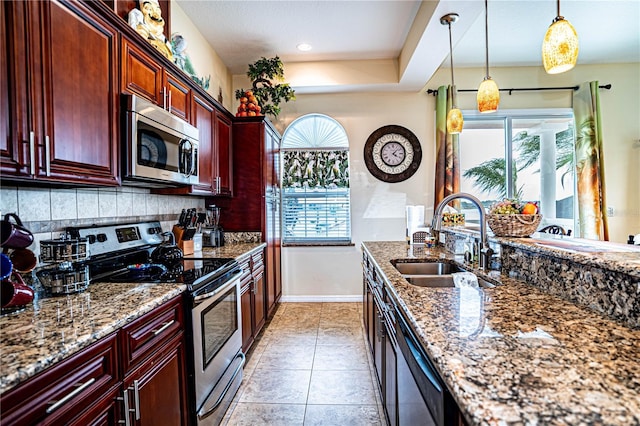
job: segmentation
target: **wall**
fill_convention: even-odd
[[[183,36],[187,43],[187,55],[191,61],[196,72],[199,77],[211,75],[210,85],[207,91],[214,99],[219,100],[219,90],[222,90],[223,101],[222,104],[228,109],[233,111],[232,106],[235,102],[232,90],[232,77],[227,68],[217,54],[206,41],[202,35],[194,26],[190,19],[179,6],[179,3],[175,1],[171,3],[171,28],[173,33],[179,33]]]
[[[405,236],[404,206],[414,204],[426,204],[428,219],[432,211],[434,162],[434,118],[435,98],[424,93],[345,93],[341,94],[298,94],[297,100],[283,105],[283,111],[275,123],[281,132],[297,117],[312,112],[324,113],[337,119],[344,127],[349,137],[351,158],[352,232],[353,247],[283,247],[283,299],[291,300],[357,299],[361,294],[360,242],[365,241],[403,240]],[[599,80],[601,84],[612,83],[613,90],[601,90],[604,136],[606,187],[609,206],[614,206],[614,216],[610,218],[611,241],[626,242],[627,233],[640,233],[640,150],[635,142],[640,138],[640,64],[580,66],[566,74],[548,76],[541,67],[491,69],[491,74],[501,87],[573,86],[585,81]],[[386,124],[404,125],[416,134],[423,148],[423,159],[419,171],[405,182],[393,184],[384,183],[373,178],[364,165],[362,153],[368,134]],[[572,91],[519,92],[512,95],[502,94],[501,109],[571,107]],[[484,74],[483,69],[455,69],[457,88],[476,88]],[[435,88],[450,81],[450,70],[444,69],[436,73],[426,87]],[[461,109],[475,109],[475,93],[458,96]]]
[[[82,226],[94,224],[119,223],[130,221],[160,220],[164,231],[169,231],[183,208],[194,208],[204,209],[204,198],[150,194],[148,189],[128,187],[112,188],[103,188],[51,189],[4,186],[0,190],[0,214],[17,213],[27,228],[33,232],[36,240],[29,248],[39,256],[39,241],[59,237],[66,226]]]
[[[405,206],[415,204],[431,204],[433,197],[433,168],[434,160],[433,129],[432,98],[421,93],[351,93],[352,94],[297,95],[297,100],[284,105],[283,110],[275,124],[282,131],[294,119],[304,114],[314,112],[326,114],[336,119],[345,129],[349,139],[350,149],[352,240],[355,245],[348,247],[283,247],[283,300],[329,300],[360,299],[362,290],[361,254],[360,243],[366,240],[403,240],[405,236]],[[364,163],[363,154],[364,145],[369,135],[378,128],[390,124],[401,125],[411,130],[419,138],[423,151],[422,163],[415,175],[403,182],[390,184],[378,180],[369,173]]]

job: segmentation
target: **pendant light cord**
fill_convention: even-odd
[[[488,42],[488,0],[485,0],[485,42],[486,50],[485,48],[486,69],[486,73],[485,78],[489,80],[489,63]]]
[[[450,53],[450,57],[451,75],[452,87],[455,87],[454,79],[453,62],[452,40],[451,29],[451,21],[448,22],[449,36]]]

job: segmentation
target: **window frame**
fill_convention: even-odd
[[[533,108],[531,109],[510,109],[500,110],[495,113],[483,114],[476,110],[462,110],[465,125],[473,121],[502,121],[504,126],[504,153],[506,164],[505,176],[506,180],[507,198],[514,198],[513,175],[513,135],[513,120],[526,119],[526,120],[556,118],[570,119],[573,123],[574,130],[576,127],[574,112],[572,108]],[[578,219],[577,204],[574,202],[573,223],[574,235],[578,230]],[[574,196],[577,200],[577,192],[576,183],[574,179]],[[575,143],[575,133],[574,135],[574,145]]]

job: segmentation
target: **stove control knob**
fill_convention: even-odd
[[[98,242],[102,242],[100,243],[107,241],[107,235],[103,233],[99,234],[97,234],[97,238]]]
[[[88,243],[90,244],[94,244],[96,241],[96,235],[90,234],[92,235],[87,235]]]

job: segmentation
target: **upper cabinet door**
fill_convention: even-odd
[[[216,161],[216,180],[215,191],[217,195],[232,195],[233,189],[233,170],[232,166],[233,162],[232,143],[232,123],[231,119],[222,113],[216,110],[216,151],[215,155]]]
[[[116,30],[83,5],[75,2],[50,1],[40,3],[43,24],[42,75],[42,113],[44,132],[39,141],[42,157],[40,175],[51,179],[98,183],[116,183],[118,174],[117,128],[117,48],[118,34]]]
[[[162,66],[136,46],[124,37],[122,39],[122,91],[139,95],[156,104],[164,106],[163,70]]]
[[[166,96],[165,103],[165,109],[188,122],[191,120],[191,89],[186,84],[176,77],[165,70],[164,75],[164,96]]]
[[[3,179],[32,179],[55,182],[118,185],[117,102],[117,48],[118,32],[83,3],[71,1],[3,2],[3,31],[8,37],[3,37],[3,71],[8,73],[2,80],[9,88],[9,98],[2,101],[10,110],[8,116],[3,115],[3,126],[9,123],[8,131],[3,128],[4,138],[1,146]]]
[[[214,132],[215,114],[213,105],[200,97],[194,94],[192,106],[192,124],[198,128],[199,133],[198,148],[199,168],[198,172],[199,180],[199,184],[193,187],[193,192],[196,193],[202,192],[206,194],[214,194],[215,174],[213,159],[214,155]]]

